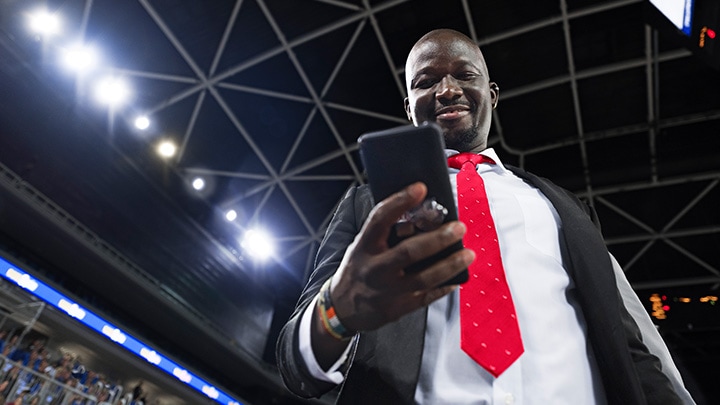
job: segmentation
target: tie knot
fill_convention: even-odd
[[[482,163],[486,163],[495,164],[495,162],[490,158],[483,155],[468,152],[464,152],[448,157],[448,166],[459,170],[465,163],[470,162],[475,165]]]

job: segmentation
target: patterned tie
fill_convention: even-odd
[[[485,156],[469,153],[463,153],[449,157],[448,162],[449,166],[460,170],[457,176],[457,183],[459,218],[468,228],[463,240],[464,246],[476,252],[476,259],[469,267],[470,280],[460,287],[461,347],[466,353],[495,377],[503,373],[524,351],[514,306],[504,272],[495,226],[491,216],[483,181],[476,169],[476,165],[484,162],[495,164],[493,160]]]

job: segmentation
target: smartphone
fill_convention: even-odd
[[[420,181],[426,184],[428,191],[426,199],[422,206],[411,211],[393,227],[388,242],[392,247],[404,239],[425,231],[437,228],[444,223],[457,220],[457,212],[449,177],[444,141],[441,129],[436,124],[426,123],[419,126],[408,125],[380,131],[364,133],[358,140],[360,154],[375,204],[413,183]],[[408,272],[419,271],[463,248],[462,242],[459,241],[440,252],[417,263],[404,270]],[[442,285],[465,283],[468,278],[467,268]],[[431,219],[427,222],[428,214]]]

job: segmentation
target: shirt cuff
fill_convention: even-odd
[[[348,344],[341,356],[338,359],[327,371],[323,370],[317,361],[312,349],[311,338],[312,316],[317,304],[317,295],[304,311],[299,327],[299,347],[302,358],[308,370],[313,377],[319,380],[335,384],[341,384],[344,380],[344,375],[339,371],[341,367],[346,360],[355,337],[348,341]]]

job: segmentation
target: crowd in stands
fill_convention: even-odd
[[[9,331],[0,331],[0,405],[150,405],[143,394],[142,381],[127,391],[119,381],[114,381],[102,373],[86,369],[79,357],[71,353],[60,352],[52,356],[47,349],[45,340],[38,338],[24,344],[19,340],[20,336]]]

